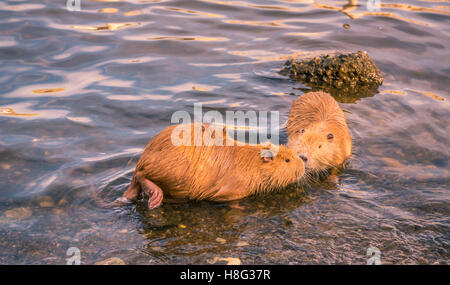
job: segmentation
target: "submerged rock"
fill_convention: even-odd
[[[52,198],[48,196],[43,196],[39,198],[39,203],[40,207],[45,208],[49,208],[54,207],[54,203]]]
[[[383,82],[383,78],[380,71],[365,51],[358,51],[358,52],[347,54],[341,53],[325,55],[307,59],[293,59],[289,60],[285,63],[285,67],[280,73],[288,75],[296,81],[300,81],[313,88],[313,91],[319,90],[323,90],[330,93],[342,101],[353,101],[352,97],[360,98],[372,96],[378,93],[378,88]]]
[[[208,263],[213,264],[219,263],[221,262],[225,262],[227,266],[228,265],[239,265],[241,264],[241,260],[238,258],[229,257],[225,257],[221,258],[222,257],[215,257],[213,260],[209,260]]]
[[[238,242],[237,242],[236,246],[239,247],[249,246],[249,243],[245,241],[240,241]]]
[[[16,208],[9,210],[5,211],[4,216],[8,219],[21,220],[26,219],[32,216],[32,212],[31,208],[23,207],[18,207],[20,208]]]
[[[227,243],[226,242],[226,240],[222,238],[218,237],[217,239],[216,237],[216,242],[223,244]]]
[[[94,265],[125,265],[125,262],[121,259],[117,257],[112,257],[105,260],[94,263]]]

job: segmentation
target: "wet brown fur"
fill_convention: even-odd
[[[189,125],[175,125],[167,128],[152,139],[146,147],[137,165],[131,184],[124,197],[131,199],[136,198],[135,192],[139,192],[140,182],[142,177],[153,182],[164,191],[164,196],[168,195],[175,198],[184,198],[196,200],[229,201],[243,198],[250,195],[284,187],[299,180],[304,172],[303,161],[291,150],[284,146],[279,146],[278,151],[271,161],[265,162],[260,154],[261,150],[268,150],[269,146],[258,145],[210,146],[203,144],[199,146],[174,146],[171,138],[173,130],[177,127],[182,126],[187,130]],[[227,135],[223,128],[223,143],[230,141],[237,143]],[[191,124],[191,143],[194,143],[194,124]],[[201,125],[203,136],[208,129],[208,125]],[[215,138],[214,131],[210,137]],[[134,193],[128,196],[127,192]],[[218,136],[218,141],[222,138]]]
[[[334,98],[327,93],[321,92],[310,92],[299,97],[292,105],[289,113],[287,125],[288,143],[289,148],[293,149],[298,155],[303,155],[308,159],[305,165],[308,172],[311,170],[319,171],[341,165],[352,153],[352,139],[346,122],[346,118],[344,113]],[[333,135],[332,139],[327,138],[329,134]]]

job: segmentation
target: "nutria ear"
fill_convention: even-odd
[[[273,161],[273,157],[263,157],[263,162],[269,162]]]
[[[261,157],[264,163],[265,162],[269,162],[273,161],[274,157],[274,153],[269,149],[265,150],[261,150]]]

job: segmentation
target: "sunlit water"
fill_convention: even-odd
[[[68,247],[79,247],[83,264],[90,264],[111,257],[119,257],[129,264],[184,264],[225,263],[227,258],[239,258],[242,264],[302,264],[367,263],[366,251],[371,245],[380,248],[382,263],[407,264],[447,264],[449,259],[449,177],[449,152],[450,6],[448,0],[424,1],[381,0],[380,11],[368,9],[366,1],[287,0],[283,1],[137,1],[81,0],[81,11],[67,11],[65,0],[49,1],[1,1],[0,7],[0,264],[65,264]],[[306,87],[278,74],[285,60],[293,55],[302,56],[337,51],[366,50],[386,78],[377,95],[341,105],[346,112],[354,143],[354,156],[340,177],[340,184],[318,183],[305,187],[259,197],[251,197],[236,203],[208,203],[166,204],[155,211],[147,212],[144,203],[116,209],[102,209],[92,202],[92,192],[109,201],[120,196],[129,184],[136,162],[149,139],[169,125],[172,113],[178,110],[193,111],[193,103],[202,102],[205,110],[280,111],[282,122],[286,119],[291,102],[303,93]],[[19,218],[13,215],[16,208],[23,208]]]

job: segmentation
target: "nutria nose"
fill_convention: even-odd
[[[305,164],[308,160],[308,158],[307,157],[303,155],[299,155],[299,159],[300,157],[304,162]]]

